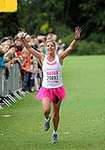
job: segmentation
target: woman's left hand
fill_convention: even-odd
[[[81,29],[78,25],[76,28],[75,26],[75,40],[79,40],[80,38],[81,33]]]

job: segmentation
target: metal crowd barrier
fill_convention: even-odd
[[[14,103],[18,100],[22,99],[22,96],[25,96],[26,94],[25,92],[21,90],[21,81],[22,83],[20,76],[20,69],[18,63],[11,65],[9,70],[9,74],[8,78],[6,78],[5,71],[5,69],[1,70],[0,71],[0,102],[1,106],[0,104],[0,109],[3,109],[3,105],[9,106],[8,107]]]

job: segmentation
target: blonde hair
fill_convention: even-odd
[[[52,42],[56,48],[56,43],[53,39],[49,39],[47,40],[46,41],[46,45],[48,42]]]

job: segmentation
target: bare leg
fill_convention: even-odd
[[[54,127],[52,135],[52,144],[56,143],[58,140],[58,136],[57,131],[60,117],[59,116],[60,105],[61,103],[59,100],[57,103],[53,103],[53,127]]]
[[[42,101],[43,112],[46,119],[48,118],[51,110],[51,102],[50,102],[48,97],[45,97]]]
[[[44,126],[43,126],[45,131],[47,131],[50,127],[50,121],[51,117],[49,116],[51,109],[51,102],[50,102],[48,97],[47,97],[43,99],[42,102],[43,107],[43,111],[45,118],[44,122]]]
[[[52,120],[53,118],[53,124],[54,130],[56,133],[58,126],[60,117],[59,114],[60,107],[61,101],[58,101],[58,103],[53,103],[53,116]]]

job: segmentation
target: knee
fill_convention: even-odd
[[[49,114],[50,112],[50,108],[46,108],[43,110],[44,114]]]

